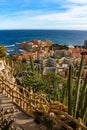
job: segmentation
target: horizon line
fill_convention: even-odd
[[[0,29],[0,31],[4,31],[13,30],[58,30],[63,31],[61,30],[66,31],[87,31],[87,30],[81,29],[83,30],[79,29]]]

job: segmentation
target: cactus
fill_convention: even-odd
[[[79,99],[80,91],[80,82],[82,74],[84,61],[84,56],[82,56],[81,60],[80,67],[78,75],[78,79],[76,87],[76,89],[75,93],[76,91],[75,96],[74,109],[74,116],[76,119],[76,114],[77,112]]]
[[[69,70],[68,83],[68,112],[71,116],[72,114],[72,68],[73,70],[72,65],[69,66]]]
[[[85,118],[87,119],[86,115],[87,117],[87,88],[85,94],[84,92],[85,97],[84,104],[82,111],[82,115],[81,116],[84,122]]]
[[[82,118],[83,114],[85,111],[83,111],[83,108],[86,108],[84,106],[85,103],[84,102],[87,101],[85,98],[87,96],[87,74],[86,74],[85,81],[84,81],[84,84],[81,91],[80,98],[79,98],[78,111],[80,111],[81,112],[81,115],[80,115]],[[83,111],[83,112],[82,112]]]
[[[30,58],[30,63],[32,72],[35,72],[34,65],[31,55]]]
[[[81,62],[80,64],[80,68],[78,76],[77,83],[75,88],[75,92],[73,96],[74,89],[73,82],[74,84],[73,79],[73,75],[72,77],[73,73],[72,70],[72,66],[69,67],[69,71],[68,82],[67,87],[68,85],[68,112],[70,115],[74,114],[72,115],[76,118],[81,117],[84,122],[85,122],[86,118],[87,119],[86,115],[87,117],[87,73],[86,75],[83,86],[80,84],[80,82],[82,74],[84,61],[84,57],[82,56]],[[74,101],[74,105],[73,103]],[[77,97],[74,97],[75,96]]]

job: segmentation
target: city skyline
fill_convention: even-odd
[[[61,29],[78,30],[87,30],[87,0],[50,0],[41,0],[43,1],[36,0],[38,1],[32,0],[17,0],[13,1],[9,0],[0,0],[0,29]]]

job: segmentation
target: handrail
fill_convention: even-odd
[[[0,76],[0,88],[4,94],[5,94],[12,99],[12,102],[16,104],[18,106],[27,114],[33,117],[34,117],[33,111],[34,113],[35,111],[43,113],[45,115],[49,115],[47,116],[51,119],[52,117],[52,120],[56,120],[57,125],[59,123],[63,126],[68,130],[75,130],[70,126],[67,124],[71,121],[73,121],[76,125],[77,126],[76,130],[87,130],[87,128],[82,122],[80,118],[79,119],[75,119],[66,112],[65,112],[61,109],[63,109],[63,104],[59,104],[59,106],[57,103],[57,107],[55,104],[55,109],[52,108],[52,104],[49,104],[47,100],[41,95],[39,95],[36,93],[30,92],[25,88],[22,87],[15,84],[10,81],[9,81],[3,77]],[[64,121],[61,120],[62,115],[67,119]],[[53,116],[50,116],[51,113],[54,113]],[[20,90],[21,88],[21,92]],[[49,110],[46,110],[47,109]]]
[[[2,77],[0,77],[0,80],[2,85],[1,85],[3,92],[4,93],[8,96],[12,98],[12,101],[20,107],[21,107],[22,110],[23,108],[23,112],[24,110],[27,114],[31,115],[28,110],[26,112],[27,106],[31,106],[33,110],[34,108],[35,110],[35,104],[39,103],[40,107],[44,108],[43,105],[44,104],[45,105],[49,105],[46,99],[40,95],[36,94],[37,93],[34,94],[30,92],[26,89],[20,86],[16,86],[18,85],[12,83],[6,79]],[[46,113],[45,109],[43,109],[43,112]],[[21,94],[20,90],[21,88],[22,92]],[[37,110],[37,105],[36,108]],[[32,104],[33,102],[33,106]],[[25,104],[25,108],[24,106]]]

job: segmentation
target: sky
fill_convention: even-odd
[[[0,29],[55,29],[80,30],[87,30],[87,0],[0,0]]]

